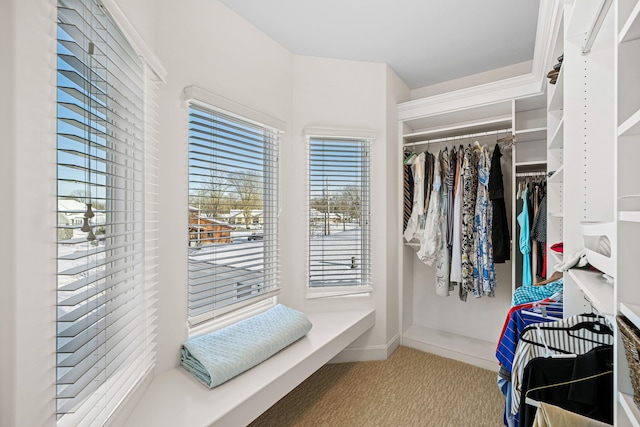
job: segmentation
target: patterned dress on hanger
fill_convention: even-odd
[[[462,279],[460,291],[460,300],[466,300],[466,293],[473,292],[474,286],[474,275],[475,255],[473,238],[477,192],[478,181],[477,160],[476,152],[469,146],[464,149],[464,155],[462,175],[463,182],[462,211],[461,248],[462,254]]]
[[[440,227],[441,237],[436,254],[436,294],[440,296],[449,296],[449,292],[453,290],[453,284],[450,283],[450,254],[447,245],[446,237],[447,233],[448,188],[446,180],[447,173],[450,166],[448,150],[446,148],[440,152],[440,175],[442,184],[440,188],[441,201],[440,206],[441,207],[438,223]]]
[[[403,234],[405,241],[410,242],[416,237],[423,217],[424,203],[424,191],[425,169],[425,153],[420,153],[420,154],[411,158],[407,163],[411,165],[411,169],[414,182],[414,192],[412,212],[406,228]]]
[[[432,174],[433,183],[429,193],[429,202],[425,225],[420,238],[420,248],[417,255],[420,260],[428,265],[432,265],[436,259],[436,254],[440,245],[440,241],[444,238],[441,235],[441,229],[439,225],[442,198],[440,191],[442,183],[440,173],[439,152],[433,159],[432,165],[434,169]]]
[[[488,190],[488,185],[490,169],[489,157],[487,151],[483,148],[480,152],[478,162],[478,189],[475,214],[474,237],[474,244],[476,259],[476,264],[474,267],[474,297],[480,297],[483,295],[494,296],[495,280],[495,267],[493,261],[493,251],[491,239],[492,233],[492,205],[489,199]]]

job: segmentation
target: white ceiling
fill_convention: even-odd
[[[538,16],[539,0],[220,0],[226,5],[294,54],[352,60],[386,63],[413,89],[532,60]]]

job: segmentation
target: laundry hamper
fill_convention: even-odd
[[[619,329],[621,333],[620,335],[624,346],[626,358],[628,362],[631,381],[634,395],[633,399],[636,405],[640,409],[640,330],[624,316],[618,315],[616,318]]]

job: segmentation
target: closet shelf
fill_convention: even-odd
[[[546,140],[547,128],[545,125],[545,127],[541,127],[529,129],[518,130],[515,132],[516,138],[516,143],[520,143],[532,141]]]
[[[562,183],[564,179],[564,165],[561,165],[555,172],[555,173],[548,178],[547,182],[550,183]]]
[[[556,84],[550,86],[555,86],[551,95],[548,107],[549,112],[561,110],[563,109],[563,94],[564,78],[563,67],[561,67],[557,79]]]
[[[445,125],[404,134],[403,137],[406,143],[421,143],[428,144],[430,140],[452,137],[485,132],[490,132],[498,130],[506,129],[511,127],[511,115],[502,115],[479,120],[473,120],[466,122],[456,123],[452,125]]]
[[[542,166],[546,166],[547,164],[547,160],[545,159],[543,160],[526,161],[520,162],[516,162],[514,163],[516,168],[522,167],[526,168],[527,167]]]
[[[640,305],[627,303],[620,303],[620,312],[632,322],[635,326],[640,328]]]
[[[633,401],[633,396],[629,394],[625,393],[619,392],[618,397],[620,404],[628,418],[630,423],[633,427],[640,427],[640,411]]]
[[[633,222],[640,222],[640,211],[620,211],[619,214],[619,219],[620,221]]]
[[[611,316],[615,313],[614,300],[614,292],[613,285],[607,282],[603,277],[602,273],[586,270],[572,269],[567,273],[576,283],[597,311],[601,314]]]
[[[558,218],[562,219],[563,217],[563,212],[557,212],[553,211],[555,212],[548,212],[548,216],[552,218]]]
[[[640,133],[640,110],[638,110],[630,117],[621,124],[618,128],[618,136],[625,136],[632,135]]]
[[[619,39],[620,43],[626,42],[640,38],[640,1],[636,3],[627,19],[624,24],[619,34]]]
[[[559,123],[558,126],[552,136],[548,145],[548,150],[555,149],[563,149],[563,138],[564,122],[564,118],[562,118]]]
[[[562,254],[557,253],[553,251],[549,251],[549,252],[552,256],[556,262],[556,263],[560,263],[563,262],[562,255]]]

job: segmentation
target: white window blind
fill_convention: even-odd
[[[191,325],[275,295],[279,289],[278,254],[278,150],[279,132],[273,128],[191,101],[189,108],[189,284],[188,311]]]
[[[309,196],[308,203],[309,215],[308,264],[309,286],[313,288],[336,289],[342,287],[367,286],[371,284],[370,275],[370,230],[369,211],[370,203],[369,180],[370,167],[369,150],[370,141],[366,139],[311,137],[309,141]]]
[[[58,425],[73,426],[104,424],[120,403],[154,364],[154,285],[157,280],[156,242],[156,148],[151,136],[155,133],[146,119],[155,113],[146,107],[154,95],[153,84],[146,77],[145,66],[100,3],[94,0],[59,0],[58,7],[57,159],[58,237],[57,394]]]

